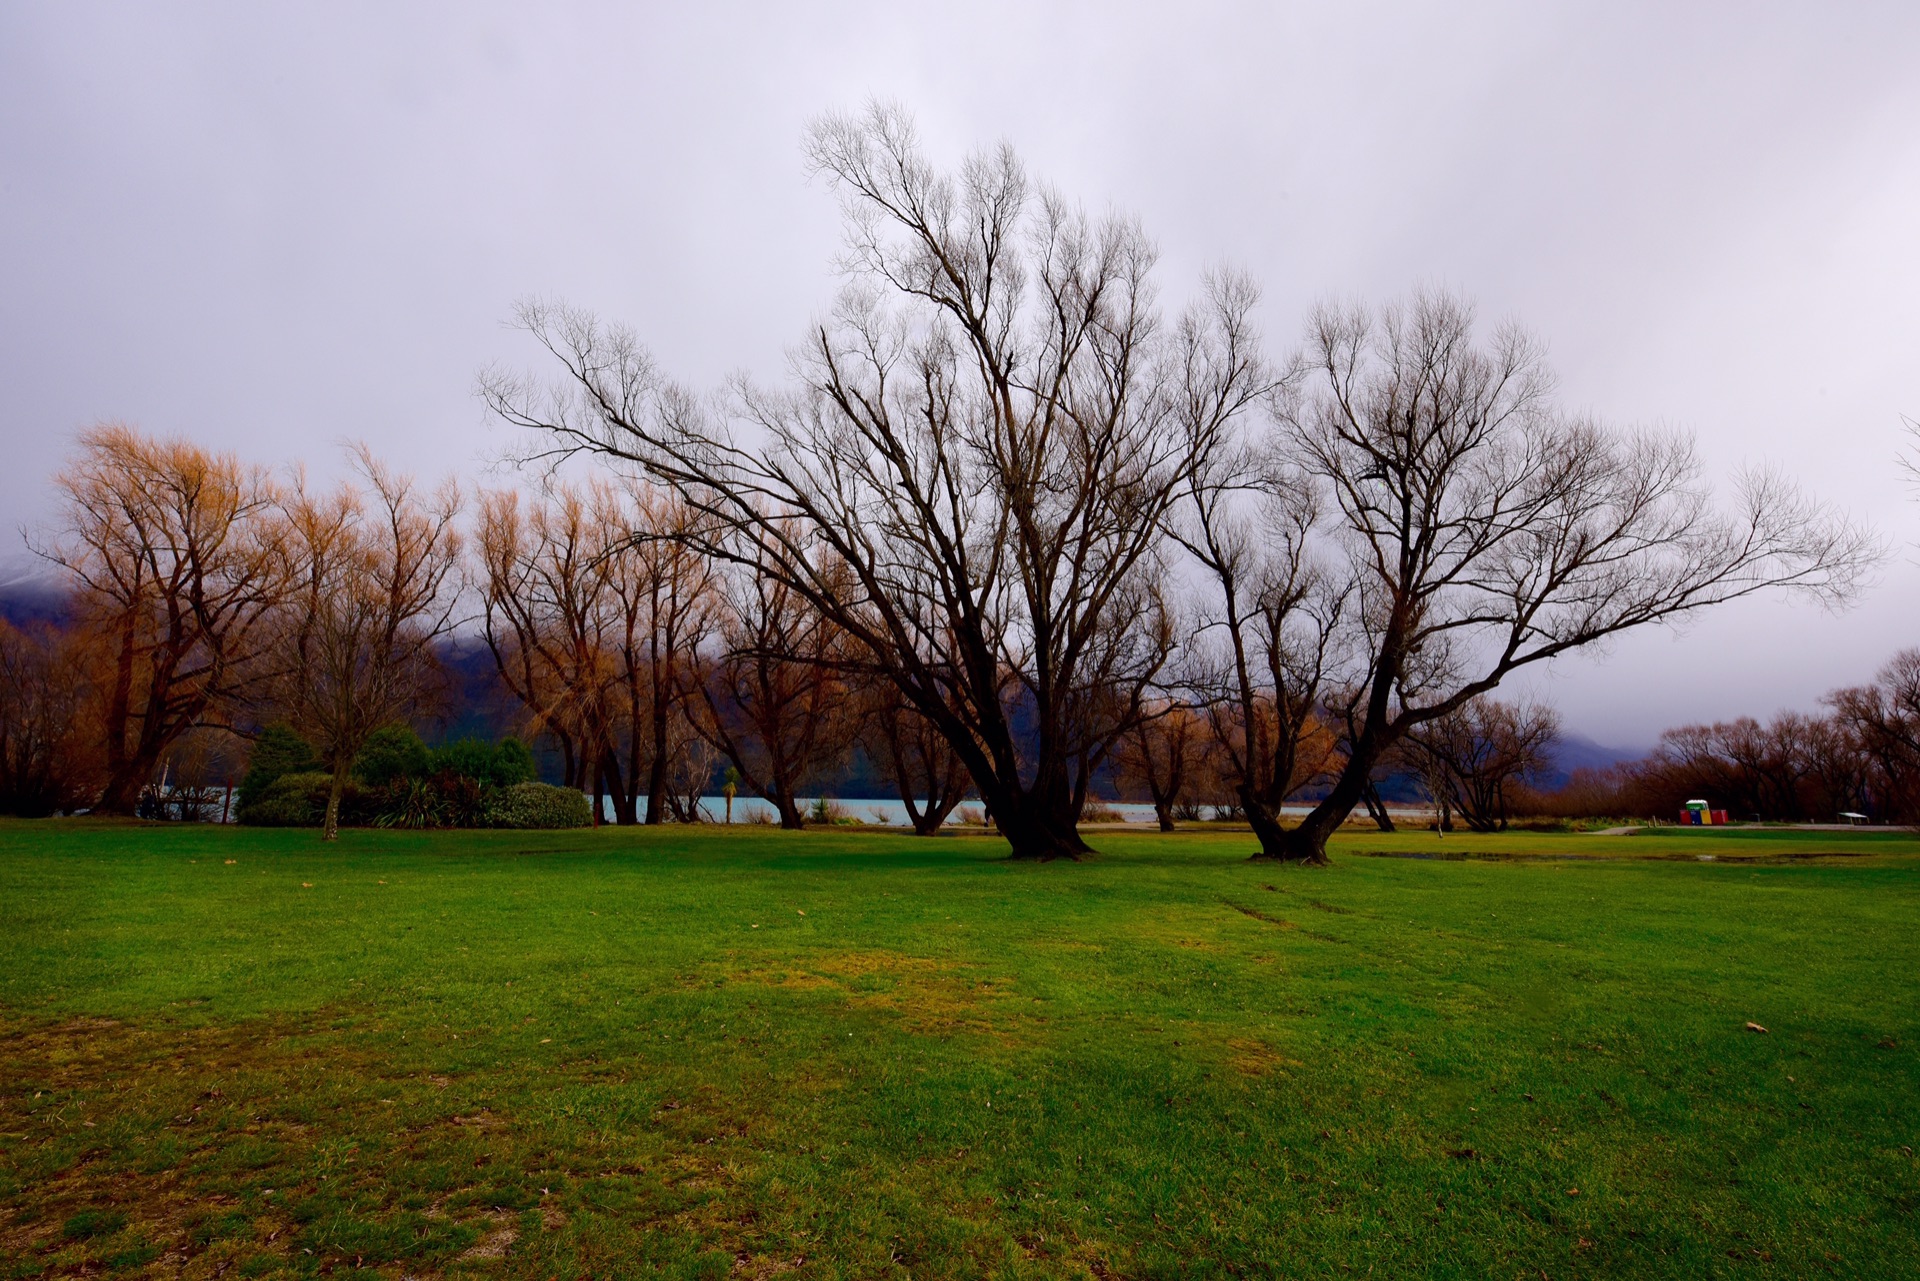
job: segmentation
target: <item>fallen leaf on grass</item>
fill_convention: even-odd
[[[308,883],[302,882],[302,888],[314,888],[313,883]]]
[[[550,1037],[546,1038],[542,1038],[539,1044],[544,1044],[551,1043],[553,1038]]]
[[[1767,1033],[1768,1029],[1757,1022],[1749,1021],[1745,1024],[1746,1030],[1757,1033]]]
[[[225,865],[235,865],[238,861],[235,859],[226,859],[224,861]]]

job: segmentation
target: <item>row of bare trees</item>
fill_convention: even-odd
[[[1242,819],[1257,832],[1282,829],[1282,805],[1322,794],[1341,776],[1351,752],[1350,728],[1336,724],[1328,707],[1285,710],[1256,697],[1254,718],[1243,719],[1232,693],[1198,682],[1179,699],[1154,703],[1123,739],[1116,754],[1115,782],[1150,798],[1161,830],[1173,830],[1179,817],[1197,818],[1204,812]],[[1538,780],[1551,768],[1559,718],[1548,708],[1481,697],[1423,726],[1376,762],[1372,785],[1388,779],[1415,786],[1435,808],[1440,829],[1453,830],[1456,820],[1477,831],[1503,830],[1512,817],[1539,807]],[[1371,819],[1391,831],[1395,822],[1374,787],[1364,798]]]
[[[0,711],[10,809],[32,813],[86,806],[106,813],[132,814],[169,757],[188,747],[204,755],[204,736],[242,729],[267,717],[285,720],[316,747],[336,779],[325,830],[333,835],[345,773],[372,731],[410,716],[431,692],[436,645],[453,623],[459,544],[457,490],[449,485],[430,495],[359,450],[353,480],[319,491],[299,475],[280,483],[263,470],[183,440],[155,440],[119,424],[84,432],[74,460],[56,479],[61,516],[35,549],[64,572],[71,595],[69,623],[0,635],[5,665]]]
[[[841,768],[857,746],[899,795],[917,832],[934,832],[966,794],[970,781],[947,745],[886,683],[873,680],[852,638],[797,591],[751,564],[719,562],[701,552],[696,509],[645,483],[575,485],[551,478],[540,496],[506,490],[483,497],[479,518],[481,627],[504,680],[558,751],[567,783],[608,796],[618,822],[700,821],[702,800],[721,767],[771,806],[784,828],[804,824],[801,799]]]
[[[1600,771],[1579,771],[1558,795],[1538,798],[1535,807],[1552,812],[1671,817],[1690,799],[1704,799],[1742,819],[1832,822],[1847,814],[1863,815],[1877,822],[1920,823],[1920,649],[1900,652],[1867,684],[1833,691],[1820,714],[1784,712],[1765,722],[1747,716],[1709,725],[1684,726],[1666,731],[1648,758]]]
[[[918,829],[935,830],[963,796],[967,779],[941,741],[885,687],[861,678],[844,633],[778,580],[710,560],[687,535],[692,508],[648,484],[571,483],[551,476],[541,490],[481,492],[468,528],[458,487],[424,488],[357,447],[348,482],[316,487],[302,471],[283,479],[183,440],[154,440],[121,425],[84,432],[72,464],[56,478],[64,511],[35,547],[63,571],[72,594],[67,625],[0,626],[0,806],[30,815],[79,808],[132,814],[149,788],[218,742],[281,721],[312,746],[333,780],[322,832],[332,838],[352,765],[375,732],[443,710],[445,645],[463,622],[475,621],[505,686],[525,708],[524,730],[553,748],[564,783],[605,798],[617,822],[695,820],[723,762],[790,827],[803,823],[799,799],[862,743],[899,789]]]
[[[885,689],[945,744],[1021,858],[1075,857],[1086,849],[1076,827],[1091,781],[1154,714],[1177,658],[1206,674],[1205,716],[1222,716],[1230,782],[1268,857],[1321,862],[1329,834],[1372,795],[1377,774],[1406,744],[1443,738],[1441,727],[1519,671],[1618,635],[1765,590],[1843,599],[1880,551],[1871,537],[1765,472],[1741,475],[1730,507],[1713,503],[1691,444],[1671,434],[1610,428],[1558,406],[1540,345],[1512,325],[1482,337],[1468,305],[1436,294],[1381,311],[1330,307],[1315,314],[1296,358],[1267,358],[1253,323],[1257,289],[1229,271],[1208,276],[1188,310],[1168,318],[1155,302],[1153,243],[1128,219],[1095,217],[1031,178],[1008,147],[976,154],[950,175],[928,163],[903,112],[880,105],[857,117],[826,117],[809,134],[808,161],[845,201],[847,287],[794,354],[795,380],[778,389],[738,380],[718,396],[699,396],[665,376],[633,333],[561,304],[526,303],[518,319],[558,366],[553,381],[493,369],[481,389],[497,417],[527,432],[529,457],[583,455],[652,478],[688,508],[682,543],[801,604],[840,644],[833,669]],[[1278,805],[1314,767],[1331,773],[1323,799],[1293,828],[1278,823]]]

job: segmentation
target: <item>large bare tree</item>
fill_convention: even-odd
[[[1734,599],[1781,588],[1833,601],[1846,596],[1880,553],[1875,539],[1768,473],[1741,474],[1730,508],[1714,505],[1690,442],[1672,434],[1613,430],[1558,408],[1539,344],[1513,325],[1478,339],[1471,307],[1451,296],[1424,294],[1377,314],[1361,309],[1323,309],[1311,323],[1303,377],[1280,398],[1277,423],[1288,459],[1317,487],[1329,514],[1326,541],[1355,585],[1344,624],[1358,640],[1341,682],[1351,731],[1345,761],[1326,798],[1285,838],[1279,857],[1323,863],[1328,838],[1360,801],[1374,767],[1408,732],[1453,712],[1515,672],[1640,627],[1677,620]]]
[[[1018,858],[1074,857],[1087,850],[1075,827],[1085,770],[1121,735],[1166,656],[1154,562],[1163,520],[1196,456],[1262,387],[1263,370],[1246,343],[1248,290],[1217,286],[1177,325],[1162,320],[1149,279],[1156,252],[1136,224],[1114,217],[1095,219],[1033,181],[1008,147],[971,156],[954,175],[934,170],[901,112],[877,105],[858,117],[826,117],[809,134],[808,160],[845,200],[848,288],[795,355],[799,386],[783,393],[740,384],[724,418],[665,381],[633,335],[561,306],[524,305],[519,319],[559,362],[564,376],[554,388],[497,372],[483,378],[483,395],[501,418],[542,435],[551,451],[586,451],[645,468],[707,518],[700,549],[770,577],[833,622],[957,752]],[[825,563],[846,567],[845,580],[822,576]]]
[[[34,549],[70,573],[83,618],[107,652],[97,712],[106,775],[97,808],[107,813],[131,814],[166,750],[194,727],[217,720],[259,674],[266,619],[287,586],[286,566],[275,539],[277,491],[264,472],[180,439],[151,439],[124,425],[108,424],[81,433],[77,457],[54,479],[62,510],[54,536]]]
[[[1281,856],[1287,847],[1280,814],[1287,797],[1325,773],[1334,758],[1336,738],[1323,721],[1323,702],[1350,630],[1344,623],[1354,584],[1327,564],[1316,538],[1319,515],[1311,482],[1273,453],[1235,440],[1196,460],[1185,503],[1172,524],[1174,536],[1202,570],[1200,629],[1190,648],[1190,682],[1205,710],[1216,746],[1221,784],[1230,790],[1267,856]]]
[[[407,719],[434,690],[439,674],[437,646],[453,626],[461,539],[455,526],[460,504],[458,489],[450,480],[431,493],[383,465],[363,446],[353,454],[364,489],[348,483],[328,494],[312,494],[298,481],[288,502],[286,551],[295,569],[295,586],[279,616],[275,708],[316,750],[333,775],[321,833],[323,841],[337,838],[341,800],[353,762],[375,730]]]

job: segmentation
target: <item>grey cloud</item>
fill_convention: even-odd
[[[184,433],[270,461],[327,460],[335,439],[364,436],[406,467],[471,470],[500,444],[470,394],[479,365],[531,357],[500,325],[516,296],[556,294],[631,322],[681,377],[708,384],[739,368],[776,378],[785,346],[830,298],[838,228],[830,197],[804,178],[797,142],[809,116],[880,94],[908,103],[940,156],[1005,137],[1070,194],[1135,211],[1162,243],[1170,296],[1207,263],[1234,261],[1266,282],[1268,332],[1284,347],[1316,299],[1390,297],[1435,282],[1478,296],[1488,318],[1519,317],[1550,342],[1569,402],[1619,422],[1665,422],[1695,431],[1718,470],[1770,458],[1908,543],[1920,535],[1920,510],[1892,473],[1902,413],[1920,416],[1920,11],[1910,5],[1454,6],[889,5],[644,7],[392,6],[8,6],[0,15],[0,368],[7,389],[0,504],[13,523],[38,519],[70,431],[103,417]],[[1849,614],[1752,601],[1679,636],[1634,637],[1601,662],[1566,663],[1546,684],[1572,727],[1602,740],[1639,745],[1673,721],[1806,704],[1920,638],[1920,575],[1907,557]]]

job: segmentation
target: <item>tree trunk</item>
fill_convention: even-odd
[[[1265,847],[1254,858],[1297,862],[1315,866],[1329,865],[1326,848],[1329,839],[1363,798],[1370,786],[1369,776],[1374,764],[1373,758],[1351,757],[1327,796],[1294,828],[1277,832],[1275,845],[1271,851]]]
[[[1394,823],[1372,781],[1368,779],[1363,787],[1362,795],[1369,817],[1373,819],[1381,831],[1390,833],[1395,831]]]
[[[668,806],[668,726],[666,713],[660,694],[656,690],[652,724],[652,758],[648,774],[646,815],[644,820],[647,825],[657,825],[666,821]]]
[[[332,842],[338,839],[340,809],[351,763],[343,760],[335,764],[324,815],[321,836],[322,842]]]
[[[127,816],[135,813],[145,778],[133,765],[123,767],[110,777],[95,810],[105,814]]]
[[[603,747],[600,774],[611,797],[615,825],[632,825],[638,823],[637,802],[635,787],[637,781],[622,769],[613,744],[609,743]]]
[[[1251,786],[1243,786],[1239,791],[1241,809],[1260,845],[1260,851],[1255,858],[1284,860],[1289,858],[1286,830],[1282,827],[1277,809],[1267,805]]]
[[[1150,795],[1159,829],[1163,833],[1176,831],[1173,813],[1174,788],[1170,786],[1165,789],[1159,788],[1150,777],[1148,781]]]
[[[1036,787],[1018,795],[1005,797],[991,807],[999,828],[1009,841],[1011,859],[1045,861],[1061,858],[1077,860],[1093,852],[1080,837],[1075,821],[1075,803],[1071,790],[1062,786],[1051,796]]]
[[[103,725],[103,743],[108,779],[94,811],[117,815],[131,815],[136,810],[140,788],[151,771],[138,775],[126,759],[126,730],[131,711],[133,652],[132,628],[130,623],[122,623],[121,639],[116,656],[115,678],[109,694]]]
[[[775,805],[779,818],[780,829],[798,831],[804,828],[804,819],[790,793],[780,790],[765,798]]]
[[[915,836],[931,836],[937,834],[947,817],[958,804],[958,797],[939,780],[930,777],[929,793],[924,810],[920,806],[920,798],[908,781],[904,770],[895,769],[896,790],[901,799]]]

